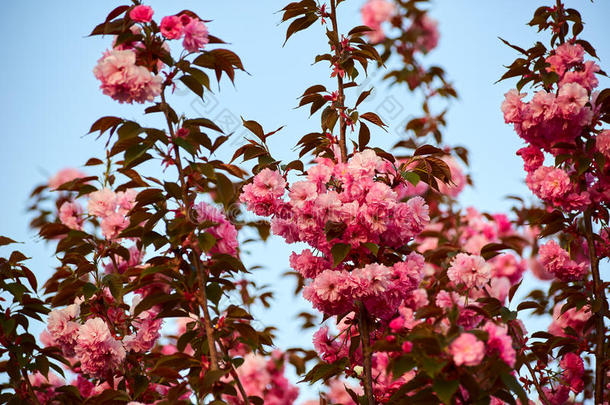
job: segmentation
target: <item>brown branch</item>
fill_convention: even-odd
[[[364,390],[368,405],[375,405],[375,402],[373,393],[372,370],[372,350],[370,342],[369,320],[367,310],[362,302],[358,302],[357,304],[359,311],[358,316],[360,337],[363,354],[364,378]]]
[[[200,282],[198,300],[203,312],[203,323],[208,343],[210,359],[210,370],[218,370],[218,355],[216,350],[214,333],[209,312],[206,289],[207,279],[202,269],[198,253],[193,250],[192,253],[191,261],[195,268]],[[184,169],[183,169],[178,146],[174,144],[175,134],[173,126],[169,116],[168,107],[165,96],[165,92],[166,86],[164,85],[161,93],[161,97],[163,104],[163,110],[167,123],[175,153],[175,162],[181,188],[183,202],[185,211],[185,215],[189,215],[188,211],[191,205],[188,194],[188,186],[184,179]]]
[[[216,348],[216,341],[214,337],[214,331],[211,322],[211,318],[209,312],[207,296],[206,290],[207,278],[204,274],[201,268],[199,257],[197,257],[197,253],[193,251],[192,254],[192,262],[196,269],[200,282],[200,286],[198,300],[203,312],[203,318],[204,328],[208,344],[210,359],[210,370],[218,370],[218,354]]]
[[[596,310],[593,311],[595,318],[596,338],[595,357],[596,361],[595,380],[595,403],[599,404],[603,403],[605,384],[604,380],[605,374],[603,364],[606,360],[604,346],[605,348],[605,332],[604,317],[608,312],[608,304],[600,274],[599,267],[599,258],[596,253],[595,242],[593,238],[591,212],[588,208],[584,214],[585,236],[587,241],[593,282],[593,290]]]
[[[346,123],[344,115],[345,113],[345,97],[343,79],[339,73],[337,73],[338,91],[338,95],[337,102],[340,110],[339,121],[340,137],[339,144],[341,155],[341,162],[347,162],[347,151],[346,128]],[[331,8],[331,12],[330,17],[334,33],[335,33],[337,40],[335,47],[335,58],[337,62],[341,59],[341,55],[342,51],[339,36],[336,7],[336,0],[330,0]]]

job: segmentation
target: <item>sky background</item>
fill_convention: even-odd
[[[0,164],[0,190],[4,191],[0,204],[0,233],[25,243],[19,248],[31,258],[30,267],[42,280],[49,276],[54,263],[53,250],[28,230],[27,198],[31,189],[63,167],[79,167],[91,156],[103,156],[104,141],[85,135],[93,122],[102,115],[115,115],[142,121],[143,106],[120,105],[101,93],[92,70],[101,54],[110,45],[112,38],[86,37],[92,28],[103,19],[113,7],[127,2],[65,0],[60,2],[23,0],[1,3],[0,8],[4,23],[0,25],[0,37],[5,38],[0,91],[0,118],[4,126]],[[501,212],[510,209],[507,194],[530,195],[523,183],[524,175],[520,159],[514,153],[523,145],[512,128],[504,123],[500,108],[504,95],[514,84],[513,80],[493,84],[506,70],[502,67],[516,58],[516,52],[498,41],[498,35],[526,49],[539,39],[535,30],[526,25],[539,5],[552,5],[553,1],[511,0],[435,0],[431,6],[431,16],[438,20],[441,37],[439,46],[425,60],[444,67],[461,97],[450,108],[445,140],[449,145],[466,145],[471,151],[470,173],[476,186],[463,192],[460,199],[464,206],[473,205],[482,211]],[[288,2],[279,0],[171,1],[148,1],[155,11],[155,20],[187,8],[212,21],[208,25],[211,33],[224,39],[241,58],[249,74],[238,73],[235,86],[225,81],[205,104],[179,87],[173,98],[174,108],[190,116],[205,116],[219,121],[225,130],[236,131],[238,140],[244,131],[236,126],[240,117],[257,120],[269,131],[285,124],[285,129],[270,141],[275,156],[292,161],[297,155],[292,148],[301,136],[319,127],[318,117],[309,120],[306,110],[295,110],[298,96],[309,86],[317,83],[330,84],[327,65],[311,65],[316,54],[326,52],[327,45],[322,27],[318,24],[295,35],[282,47],[286,25],[279,25],[281,15],[276,12]],[[261,322],[279,327],[276,343],[279,348],[310,344],[311,336],[300,332],[294,315],[310,305],[292,295],[293,279],[281,279],[281,274],[288,269],[288,257],[292,248],[278,238],[271,238],[267,243],[249,247],[252,254],[244,258],[247,264],[263,264],[264,268],[253,275],[262,282],[273,283],[276,299],[273,312],[259,314]],[[375,132],[370,145],[388,147],[400,139],[400,127],[409,117],[419,113],[419,102],[399,87],[389,89],[382,84],[363,107],[379,114],[390,127],[389,133]],[[582,36],[596,47],[603,69],[610,70],[610,47],[607,17],[610,13],[610,2],[604,1],[567,0],[567,5],[579,9],[586,24]],[[361,24],[359,10],[364,0],[349,0],[340,7],[340,32]],[[86,168],[87,174],[100,175],[94,168]],[[372,84],[378,83],[379,76],[372,73]],[[601,80],[601,88],[609,86],[608,80]]]

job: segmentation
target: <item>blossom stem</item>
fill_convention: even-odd
[[[204,328],[208,344],[210,359],[210,369],[213,371],[218,369],[218,353],[217,353],[213,327],[212,327],[208,304],[206,289],[207,279],[203,273],[200,265],[200,261],[195,252],[193,250],[192,255],[192,262],[196,269],[200,281],[199,300],[203,313],[203,318]]]
[[[193,249],[191,261],[196,270],[200,283],[198,300],[203,312],[203,322],[209,349],[210,363],[210,370],[218,370],[218,355],[216,349],[213,329],[209,312],[206,289],[207,279],[201,267],[198,255]],[[184,207],[187,216],[191,204],[188,195],[188,188],[184,178],[184,173],[179,152],[179,147],[174,144],[175,162],[178,173]],[[172,142],[175,138],[173,126],[169,116],[165,94],[166,85],[164,85],[160,95],[164,106],[163,111],[166,119]]]
[[[338,91],[337,103],[340,109],[339,120],[339,125],[340,135],[339,144],[342,162],[347,162],[347,147],[346,134],[345,107],[344,105],[345,101],[345,97],[343,79],[341,74],[337,73]],[[342,49],[341,48],[341,42],[339,38],[336,7],[336,0],[330,0],[331,8],[331,12],[330,17],[333,29],[336,36],[337,42],[335,46],[335,55],[336,63],[338,63],[341,58]]]
[[[524,363],[529,371],[531,376],[532,376],[532,380],[537,391],[539,396],[539,398],[544,405],[551,405],[550,401],[549,401],[544,392],[535,374],[535,372],[532,368],[528,361],[525,361]]]
[[[244,402],[244,405],[250,405],[250,401],[243,385],[232,363],[229,363],[229,367],[230,373],[233,379],[236,384]],[[228,351],[224,345],[219,340],[219,344],[224,354],[228,356]]]
[[[605,295],[603,283],[600,276],[599,265],[599,258],[596,253],[595,243],[593,237],[591,212],[588,208],[584,214],[585,236],[587,241],[593,282],[593,290],[595,302],[592,306],[595,318],[596,336],[595,359],[596,359],[595,382],[595,403],[603,404],[603,399],[605,384],[604,379],[605,375],[604,368],[604,362],[606,361],[605,352],[605,332],[604,317],[608,312],[608,303]]]
[[[362,302],[358,302],[357,304],[359,311],[358,317],[359,323],[359,329],[363,355],[364,375],[364,390],[368,405],[375,405],[374,395],[373,395],[372,372],[372,349],[370,343],[369,319],[366,308]]]

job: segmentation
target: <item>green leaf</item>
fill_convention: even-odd
[[[434,380],[433,388],[436,395],[442,402],[446,404],[450,404],[454,393],[456,392],[459,386],[459,382],[457,380],[453,380],[447,381],[440,377]]]
[[[417,185],[420,181],[420,177],[417,173],[413,172],[404,172],[402,175],[402,177],[414,186],[418,186]]]
[[[331,249],[331,253],[333,257],[333,267],[337,266],[346,258],[349,253],[351,249],[351,246],[347,244],[343,243],[339,243],[334,245]]]

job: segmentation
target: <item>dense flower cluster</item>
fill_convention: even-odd
[[[259,215],[272,215],[272,231],[285,238],[288,243],[305,242],[322,254],[317,256],[309,249],[291,256],[291,265],[305,277],[315,279],[304,291],[304,296],[313,303],[315,307],[328,314],[337,314],[352,311],[355,300],[362,300],[370,311],[378,316],[394,313],[408,292],[418,287],[423,267],[423,258],[414,252],[403,261],[390,266],[372,263],[361,268],[349,268],[350,258],[370,253],[369,244],[398,248],[406,244],[424,228],[428,221],[428,208],[421,197],[414,197],[403,203],[391,185],[400,178],[391,164],[378,156],[371,149],[356,154],[346,163],[337,163],[325,158],[317,158],[316,164],[307,171],[307,180],[293,183],[289,188],[287,203],[283,199],[287,183],[278,172],[267,169],[262,170],[251,183],[244,186],[241,201],[246,203],[248,208]],[[349,251],[347,258],[333,265],[333,246],[344,245]],[[337,231],[329,234],[329,228]],[[397,188],[404,183],[398,181]]]
[[[574,144],[575,138],[579,137],[583,128],[592,122],[594,111],[591,107],[596,104],[590,98],[589,92],[599,84],[595,74],[601,69],[593,62],[584,62],[584,50],[580,44],[566,43],[557,47],[554,54],[548,57],[546,61],[551,65],[547,68],[560,76],[557,93],[542,90],[536,93],[529,103],[522,100],[526,95],[513,90],[508,93],[502,107],[506,123],[513,123],[518,134],[533,146],[554,154],[560,153],[563,148],[555,145],[561,143]]]
[[[131,322],[135,332],[126,336],[122,341],[117,340],[113,331],[115,324],[101,317],[102,314],[92,314],[88,319],[84,319],[80,312],[83,299],[79,298],[72,304],[64,308],[53,310],[49,315],[47,329],[49,335],[47,341],[50,345],[60,347],[66,357],[80,362],[80,370],[85,374],[98,378],[105,378],[118,370],[122,365],[128,351],[141,352],[150,350],[160,336],[159,331],[162,325],[162,319],[156,319],[157,313],[152,309],[141,313]],[[112,316],[116,320],[126,319],[125,315],[120,316],[116,311],[109,311],[108,317]],[[139,302],[136,296],[134,304]],[[110,310],[104,307],[103,312]],[[110,296],[105,299],[112,300]]]
[[[185,14],[175,15],[163,17],[161,21],[160,28],[162,35],[169,40],[175,40],[183,38],[183,47],[190,52],[196,52],[203,48],[209,41],[207,27],[204,22],[195,17]]]
[[[535,93],[530,102],[523,102],[524,94],[511,89],[502,105],[505,121],[514,124],[515,130],[529,145],[519,150],[518,154],[523,158],[525,169],[528,173],[526,183],[533,193],[545,202],[557,208],[581,211],[594,202],[609,200],[606,192],[608,180],[604,175],[597,179],[588,176],[585,188],[571,178],[576,174],[572,167],[562,168],[544,166],[544,151],[556,156],[570,154],[586,128],[593,126],[597,122],[599,113],[596,101],[596,93],[591,92],[599,85],[595,74],[601,70],[593,61],[584,61],[584,49],[580,44],[567,42],[559,46],[546,58],[547,70],[558,75],[557,90],[541,90]],[[606,136],[602,131],[597,142],[597,148],[602,154],[607,153]]]
[[[485,355],[485,345],[472,334],[468,333],[463,333],[451,343],[449,349],[453,357],[454,363],[457,365],[476,366],[481,362]]]
[[[158,55],[151,55],[143,41],[147,40],[143,34],[141,26],[151,23],[154,12],[150,6],[138,5],[129,10],[129,18],[132,23],[130,29],[133,34],[134,40],[113,45],[113,49],[106,51],[99,60],[93,71],[94,75],[101,83],[100,87],[105,94],[122,103],[141,103],[153,101],[161,92],[163,78],[159,72],[164,66]],[[208,29],[204,22],[193,15],[184,13],[179,15],[166,16],[161,21],[159,28],[162,38],[155,38],[163,52],[169,52],[169,47],[162,39],[173,40],[183,38],[182,46],[189,52],[197,52],[205,47],[209,42]]]
[[[159,95],[161,91],[162,77],[154,74],[145,67],[136,64],[137,58],[136,51],[132,49],[113,49],[108,51],[99,59],[98,63],[93,72],[95,76],[101,83],[100,87],[105,94],[122,103],[143,103],[147,101],[153,101],[155,97]]]
[[[539,251],[540,261],[546,270],[557,278],[563,281],[574,281],[583,279],[588,274],[589,264],[588,262],[582,262],[578,263],[575,261],[570,259],[570,256],[568,252],[560,247],[554,240],[552,240],[541,246]]]
[[[369,0],[361,9],[363,24],[369,27],[373,30],[367,34],[372,42],[379,42],[385,38],[385,34],[382,27],[382,23],[389,21],[392,16],[395,12],[396,7],[393,3],[387,0]]]

